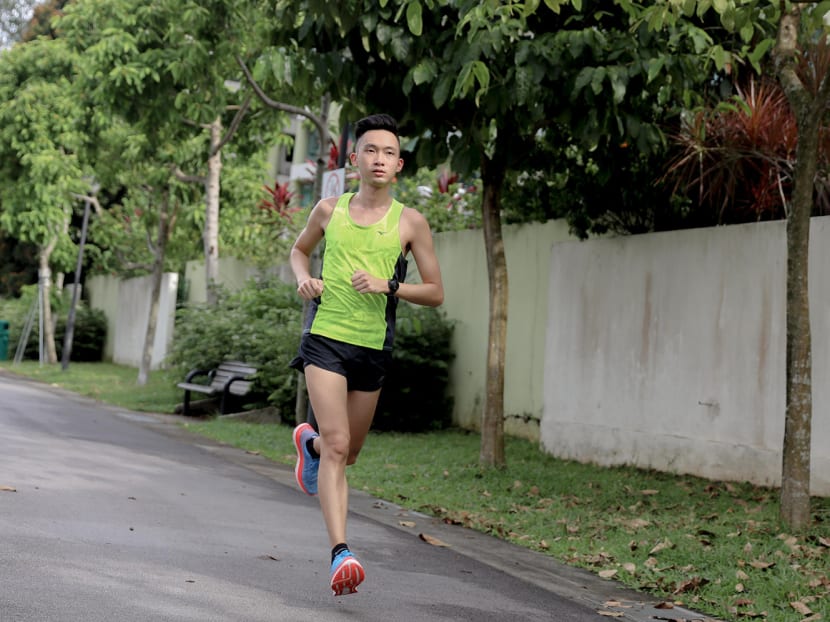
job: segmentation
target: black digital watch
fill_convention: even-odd
[[[394,296],[399,288],[399,281],[394,277],[387,281],[388,291],[387,296]]]

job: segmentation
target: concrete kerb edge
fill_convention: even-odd
[[[617,619],[632,622],[721,622],[715,619],[678,606],[658,608],[661,603],[648,595],[627,588],[612,580],[603,579],[585,570],[565,565],[548,556],[465,527],[447,524],[438,519],[409,510],[391,502],[374,497],[363,491],[352,489],[350,493],[350,512],[423,540],[421,534],[434,538],[455,552],[500,570],[510,575]],[[297,488],[291,466],[274,462],[262,456],[197,435],[181,425],[195,419],[178,415],[137,412],[115,407],[43,382],[0,368],[0,374],[36,384],[53,392],[81,401],[87,401],[118,416],[122,416],[140,424],[181,439],[290,488]]]

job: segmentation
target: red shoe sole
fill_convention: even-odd
[[[332,576],[331,582],[331,586],[334,596],[339,596],[357,593],[357,586],[361,584],[365,579],[365,571],[359,562],[353,558],[347,558],[339,565]]]

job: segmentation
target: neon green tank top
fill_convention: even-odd
[[[373,275],[386,279],[398,276],[399,281],[404,281],[397,264],[406,262],[402,257],[399,226],[403,205],[395,199],[385,215],[379,222],[366,226],[355,223],[349,213],[349,203],[355,193],[346,193],[339,198],[325,231],[325,250],[322,273],[324,288],[312,322],[310,332],[340,341],[377,350],[391,349],[397,298],[379,294],[360,294],[351,285],[351,277],[356,270],[363,270]]]

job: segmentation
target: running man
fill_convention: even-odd
[[[354,464],[368,434],[391,357],[398,298],[420,305],[437,306],[443,302],[443,285],[429,225],[421,213],[394,200],[389,189],[403,166],[396,120],[386,114],[374,114],[358,121],[355,127],[355,149],[349,160],[359,170],[359,191],[319,201],[291,249],[290,263],[298,284],[298,294],[313,305],[293,367],[304,370],[308,392],[318,429],[305,422],[295,428],[293,438],[297,452],[296,479],[303,492],[318,496],[332,551],[330,577],[334,596],[355,593],[366,572],[347,546],[346,529],[348,506],[347,465]],[[310,255],[324,237],[326,241],[322,278],[310,275]],[[414,257],[422,283],[404,283],[408,253]]]

